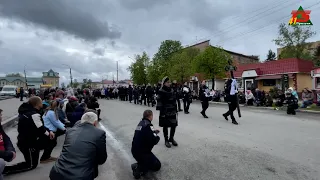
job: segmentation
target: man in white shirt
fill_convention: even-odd
[[[228,122],[228,116],[230,116],[233,124],[238,125],[238,122],[236,121],[233,113],[234,111],[237,107],[237,92],[238,94],[237,87],[237,83],[236,79],[230,79],[226,81],[225,88],[225,93],[226,99],[228,103],[229,110],[225,113],[224,112],[223,116]]]

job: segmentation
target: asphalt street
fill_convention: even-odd
[[[201,108],[198,103],[192,103],[189,115],[179,113],[179,124],[175,138],[180,146],[174,147],[169,149],[165,147],[161,131],[161,139],[158,145],[154,147],[154,153],[160,160],[163,168],[158,172],[149,174],[143,179],[160,180],[210,180],[214,179],[225,180],[314,180],[320,179],[320,121],[318,115],[302,113],[295,116],[287,116],[284,111],[277,111],[243,108],[242,117],[237,121],[241,123],[237,127],[226,120],[220,115],[227,110],[227,106],[211,104],[207,112],[209,119],[202,118],[200,114]],[[134,162],[130,152],[133,134],[137,124],[141,118],[143,111],[149,108],[142,105],[136,105],[116,100],[99,100],[102,110],[101,128],[107,132],[108,160],[100,169],[99,180],[128,180],[133,179],[130,164]],[[6,180],[47,180],[49,171],[54,163],[42,165],[30,172],[5,177]],[[16,126],[7,131],[12,140],[16,141]],[[63,141],[63,136],[52,155],[59,155]],[[158,112],[151,108],[154,112],[154,126],[158,128]],[[17,158],[13,163],[24,160],[19,152]]]

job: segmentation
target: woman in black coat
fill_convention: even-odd
[[[170,148],[171,146],[170,141],[174,147],[178,145],[176,141],[174,140],[174,136],[176,128],[178,125],[177,112],[177,108],[176,99],[174,95],[173,89],[170,86],[169,78],[168,77],[164,77],[162,81],[162,86],[159,91],[158,93],[158,97],[157,110],[160,110],[159,121],[159,127],[163,127],[163,131],[165,140],[165,143],[166,147]],[[168,138],[168,128],[170,128],[170,138]]]

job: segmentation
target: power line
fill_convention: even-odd
[[[218,41],[217,44],[221,42],[223,42],[230,39],[235,39],[249,34],[260,30],[265,29],[265,28],[273,25],[278,24],[278,22],[282,21],[286,19],[288,19],[288,21],[291,16],[285,16],[281,18],[281,19],[274,21],[275,22],[270,24],[269,22],[269,25],[257,28],[256,29],[245,32],[240,33],[234,36],[233,36],[221,41]],[[310,9],[310,8],[315,6],[319,4],[320,4],[320,1],[316,3],[306,8],[306,9]]]
[[[248,15],[250,15],[251,15],[256,12],[257,12],[266,8],[267,7],[263,7],[261,8],[260,8],[251,12],[246,13],[232,18],[230,19],[226,19],[221,21],[221,23],[228,22],[230,22],[230,20],[239,19],[240,19]],[[272,8],[270,8],[265,11],[263,12],[265,12],[285,3],[291,1],[289,0],[285,0],[281,1],[275,1],[269,4],[273,4]],[[211,35],[205,38],[201,38],[200,41],[203,40],[208,39]],[[214,32],[219,33],[224,32],[222,31],[217,30]],[[250,17],[248,18],[252,18],[260,14],[257,14]],[[199,41],[194,42],[196,43],[192,43],[190,44],[195,44]],[[200,29],[204,30],[206,29],[202,28]],[[229,29],[230,27],[230,26],[228,27]],[[273,3],[278,3],[276,4]],[[230,25],[232,26],[234,25]]]
[[[224,30],[219,32],[222,32],[215,35],[218,36],[219,36],[223,34],[224,33],[230,32],[230,31],[234,30],[234,27],[238,26],[244,23],[249,22],[251,23],[257,21],[257,20],[261,20],[261,16],[260,18],[259,16],[264,14],[268,12],[269,14],[269,15],[273,15],[272,14],[281,10],[282,10],[282,7],[279,8],[281,9],[276,9],[273,11],[269,12],[271,10],[275,8],[273,7],[271,8],[270,8],[256,15],[249,18],[244,21],[242,21],[238,23],[228,27]],[[299,2],[295,2],[291,3],[285,6],[289,6],[295,4],[296,4]],[[280,6],[276,6],[274,7],[279,7]]]

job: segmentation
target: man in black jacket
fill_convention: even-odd
[[[4,170],[3,174],[12,174],[31,170],[36,168],[38,164],[40,151],[43,147],[43,142],[50,141],[50,139],[54,139],[54,133],[50,131],[50,132],[44,127],[39,111],[42,107],[42,103],[41,98],[37,96],[32,96],[28,102],[21,105],[18,110],[19,114],[18,129],[18,140],[17,145],[20,150],[25,158],[25,162],[22,162],[12,166],[6,166]],[[55,158],[50,157],[49,159],[41,159],[41,161],[47,162],[51,161],[55,161]],[[47,152],[43,154],[48,154]]]
[[[7,162],[11,162],[16,156],[15,148],[14,148],[12,143],[10,139],[4,131],[2,126],[1,124],[2,118],[2,114],[3,110],[1,108],[0,110],[0,180],[3,180],[2,173],[5,167],[5,161]]]
[[[132,144],[131,152],[132,152],[134,158],[136,159],[137,163],[132,164],[131,167],[133,171],[133,176],[137,179],[148,172],[149,170],[153,171],[157,171],[161,169],[161,164],[158,158],[151,152],[153,147],[159,142],[160,138],[157,134],[159,133],[159,130],[155,130],[152,125],[151,122],[153,119],[153,112],[150,110],[146,110],[143,114],[143,119],[141,120],[136,128],[133,139]]]
[[[200,112],[204,118],[208,118],[208,116],[206,114],[206,110],[208,109],[209,105],[209,100],[208,96],[209,90],[207,86],[206,87],[206,82],[204,81],[202,81],[202,84],[199,91],[199,96],[202,106],[202,111]]]
[[[81,117],[81,122],[76,124],[73,128],[69,129],[66,133],[65,141],[60,156],[52,168],[49,176],[51,180],[92,180],[98,176],[98,166],[104,164],[107,159],[106,140],[106,132],[98,128],[97,129],[98,122],[98,118],[96,113],[92,112],[87,112]]]
[[[150,103],[152,103],[153,98],[152,100],[154,94],[154,90],[151,86],[149,83],[146,89],[146,97],[148,106],[150,106]],[[152,105],[153,107],[153,104]]]

